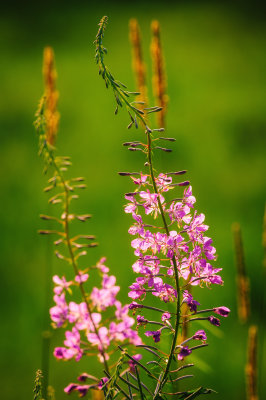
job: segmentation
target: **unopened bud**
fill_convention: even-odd
[[[131,151],[139,151],[137,150],[142,151],[142,149],[135,147],[129,147],[128,150]]]
[[[119,172],[117,173],[121,176],[127,176],[136,175],[140,175],[140,173],[136,172],[131,172],[133,173],[129,172]]]
[[[159,128],[157,129],[153,129],[153,132],[161,132],[165,131],[165,128]]]
[[[170,142],[174,142],[177,140],[174,138],[160,137],[159,138],[159,139],[163,140],[172,141]]]
[[[188,181],[183,181],[185,182],[181,182],[177,185],[182,186],[187,186],[191,183]]]
[[[171,172],[167,173],[167,175],[181,175],[186,173],[188,171],[186,170],[181,170],[183,171]]]
[[[129,305],[129,309],[132,310],[133,310],[137,308],[143,308],[143,305],[139,304],[135,302],[133,302]]]
[[[163,148],[163,147],[156,146],[156,147],[153,148],[155,149],[159,149],[166,152],[172,152],[172,149]]]
[[[129,192],[124,194],[126,195],[124,196],[134,196],[138,194],[138,192]]]

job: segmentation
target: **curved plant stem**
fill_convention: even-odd
[[[177,294],[176,313],[175,330],[173,338],[170,352],[166,367],[163,375],[158,386],[154,395],[155,399],[157,395],[161,390],[166,382],[167,376],[170,369],[171,363],[173,357],[177,339],[180,319],[180,293],[179,278],[176,259],[173,255],[172,260],[174,268],[175,280]],[[158,203],[165,230],[169,237],[169,231],[164,212],[160,199],[155,179],[154,174],[152,159],[152,141],[150,132],[147,130],[146,132],[147,136],[148,164],[149,162],[150,173],[154,190],[154,191],[158,196]]]

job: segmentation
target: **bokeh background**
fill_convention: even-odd
[[[42,163],[37,154],[37,138],[32,124],[37,103],[43,92],[42,69],[43,46],[49,45],[54,48],[58,74],[59,106],[61,117],[57,146],[59,154],[72,156],[73,165],[70,174],[85,176],[88,185],[79,202],[79,211],[93,213],[93,219],[87,223],[86,232],[97,235],[100,246],[90,251],[86,262],[93,265],[103,254],[122,288],[120,299],[127,301],[127,288],[134,279],[131,267],[134,258],[127,229],[131,221],[123,212],[123,194],[133,188],[128,179],[117,176],[117,171],[143,169],[142,155],[127,152],[121,142],[136,138],[136,131],[126,131],[127,116],[122,112],[115,118],[113,96],[106,90],[95,65],[93,43],[99,19],[106,14],[110,18],[105,42],[109,52],[106,60],[116,76],[134,90],[134,80],[131,68],[131,51],[128,39],[128,20],[136,16],[141,26],[145,61],[149,75],[149,91],[151,96],[150,24],[153,19],[160,19],[167,70],[170,102],[167,117],[168,135],[176,138],[173,153],[156,155],[156,164],[159,171],[187,169],[197,200],[197,209],[204,213],[219,254],[217,265],[223,266],[224,287],[197,291],[197,297],[204,306],[225,305],[232,309],[230,317],[223,321],[222,327],[209,333],[210,346],[197,354],[194,386],[203,385],[215,388],[219,393],[209,399],[245,399],[244,367],[246,360],[247,326],[240,325],[237,318],[235,271],[231,224],[237,220],[242,226],[247,269],[251,280],[252,310],[251,322],[259,323],[259,380],[261,399],[266,398],[266,390],[263,386],[265,355],[265,316],[263,312],[263,296],[265,289],[262,267],[262,226],[265,198],[265,164],[266,96],[265,9],[257,2],[155,2],[83,2],[47,1],[43,2],[13,2],[3,7],[0,18],[1,70],[0,122],[1,134],[0,158],[1,196],[0,218],[1,222],[1,331],[1,399],[31,399],[35,372],[41,365],[41,335],[47,313],[45,275],[47,264],[55,273],[63,274],[66,267],[52,256],[49,241],[37,235],[37,230],[45,227],[38,214],[49,212],[47,197],[43,192],[46,179],[42,174]],[[62,389],[81,372],[95,368],[93,360],[64,363],[55,361],[51,354],[50,369],[50,383],[55,387],[57,400],[67,398]],[[53,332],[52,347],[58,345],[62,339],[60,332]]]

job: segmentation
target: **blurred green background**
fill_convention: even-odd
[[[231,229],[232,222],[238,221],[242,226],[247,269],[251,280],[252,310],[251,322],[260,323],[259,375],[261,399],[266,398],[266,391],[263,387],[263,363],[266,359],[263,344],[265,329],[262,306],[265,287],[262,271],[262,225],[265,197],[265,140],[266,120],[265,73],[266,67],[264,10],[257,3],[229,2],[99,2],[93,5],[86,2],[38,2],[13,3],[3,8],[0,18],[1,70],[0,126],[1,130],[1,209],[1,336],[1,399],[31,399],[35,370],[41,367],[41,336],[45,312],[45,270],[48,263],[56,274],[63,274],[66,267],[50,255],[46,238],[37,236],[37,230],[45,227],[38,214],[49,212],[46,195],[42,192],[46,181],[42,174],[42,163],[37,154],[37,139],[32,124],[37,104],[43,92],[42,69],[43,46],[51,45],[55,50],[60,98],[59,106],[61,117],[57,146],[59,154],[71,156],[74,165],[70,172],[74,176],[85,176],[89,189],[82,193],[78,206],[79,211],[93,213],[93,219],[86,224],[86,232],[97,235],[100,247],[89,252],[87,263],[94,264],[101,255],[108,257],[108,263],[122,288],[120,299],[127,301],[127,288],[134,278],[131,267],[134,258],[127,229],[132,220],[123,213],[124,193],[133,188],[128,179],[117,176],[117,171],[143,169],[143,155],[128,152],[121,146],[122,142],[139,137],[140,133],[126,130],[127,116],[122,112],[115,118],[113,95],[106,90],[95,65],[93,43],[99,19],[106,14],[110,17],[105,44],[109,51],[106,60],[116,77],[134,90],[134,80],[131,68],[131,51],[128,39],[128,22],[131,17],[138,18],[142,32],[145,62],[151,79],[150,44],[150,22],[159,18],[167,69],[170,102],[167,116],[168,134],[177,138],[173,153],[156,155],[156,167],[161,171],[187,169],[197,201],[197,210],[204,212],[219,255],[217,265],[223,266],[224,287],[197,291],[197,297],[204,306],[227,305],[232,311],[215,335],[209,334],[209,347],[196,354],[201,357],[193,384],[211,386],[219,392],[208,399],[245,399],[244,367],[246,360],[247,326],[241,326],[237,321],[235,271]],[[90,360],[68,363],[56,362],[51,355],[51,384],[56,388],[56,399],[65,399],[63,388],[81,372],[91,370]],[[62,338],[60,332],[54,332],[52,346],[60,345]]]

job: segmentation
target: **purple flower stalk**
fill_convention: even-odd
[[[149,330],[144,332],[145,336],[153,339],[154,345],[145,348],[164,361],[149,361],[162,368],[156,378],[157,384],[152,395],[153,399],[164,397],[169,392],[161,390],[173,380],[168,377],[171,373],[172,365],[176,359],[181,360],[190,355],[193,349],[206,346],[205,342],[207,338],[205,331],[199,330],[190,338],[177,345],[179,331],[182,320],[189,322],[198,319],[208,319],[210,323],[219,326],[221,322],[214,316],[190,318],[197,313],[200,303],[185,289],[195,286],[201,287],[224,284],[220,275],[221,268],[215,266],[216,256],[216,251],[211,238],[207,236],[208,226],[205,222],[205,215],[195,209],[196,198],[193,194],[189,181],[175,181],[176,177],[185,172],[169,173],[164,172],[156,173],[153,164],[153,155],[159,150],[172,151],[158,145],[158,140],[165,139],[156,137],[158,129],[151,129],[148,125],[148,114],[161,111],[161,107],[137,108],[138,102],[131,102],[130,97],[133,93],[126,90],[126,86],[117,81],[110,72],[104,61],[106,51],[102,43],[108,17],[103,17],[96,38],[96,61],[99,67],[99,72],[105,82],[107,88],[112,87],[117,105],[116,112],[124,104],[129,114],[130,120],[128,128],[142,126],[145,131],[146,144],[142,143],[142,139],[135,142],[124,143],[131,150],[140,150],[146,154],[147,159],[144,165],[148,170],[137,173],[121,172],[121,176],[130,177],[134,185],[134,190],[125,194],[126,203],[124,212],[132,216],[133,222],[128,231],[132,237],[131,245],[137,258],[132,266],[133,272],[137,274],[135,281],[130,285],[129,296],[133,301],[128,308],[134,312],[139,309],[144,313],[146,309],[153,310],[160,318],[160,322],[150,321],[143,315],[137,315],[138,325],[143,325],[145,330],[146,324],[154,323],[164,326],[158,330],[154,331]],[[164,340],[170,343],[169,352],[162,357],[156,351],[156,343]],[[183,345],[190,340],[200,340],[204,343],[190,349]],[[212,310],[220,315],[227,316],[229,311],[226,307],[219,307]],[[143,399],[138,370],[136,367],[136,379],[139,384],[139,390]],[[167,308],[168,303],[173,303],[174,312],[170,314]],[[183,314],[183,302],[188,305],[188,315]],[[152,376],[154,372],[149,371],[146,366],[140,364],[141,368]],[[162,309],[157,307],[158,300],[162,302]],[[163,331],[170,332],[171,336],[166,337]],[[177,194],[171,196],[172,190],[178,190]],[[133,359],[120,347],[121,351],[131,359]]]
[[[211,239],[206,233],[210,227],[205,224],[205,216],[195,209],[196,198],[192,193],[192,186],[173,182],[173,177],[164,172],[155,176],[151,155],[153,144],[152,130],[146,127],[147,145],[147,156],[150,173],[146,174],[140,173],[140,178],[130,177],[138,187],[134,193],[127,193],[125,197],[127,201],[125,212],[132,215],[133,222],[128,231],[130,235],[134,237],[131,241],[131,245],[137,258],[132,267],[137,276],[134,282],[130,285],[129,297],[135,301],[128,307],[134,311],[143,302],[143,309],[148,308],[153,296],[161,300],[163,304],[176,303],[175,326],[171,329],[172,335],[172,342],[164,373],[157,387],[156,395],[160,393],[168,378],[176,346],[180,322],[180,315],[190,321],[190,315],[197,314],[200,304],[185,288],[189,286],[209,287],[214,284],[222,286],[223,282],[220,274],[221,268],[215,266],[216,256],[216,250]],[[156,331],[144,331],[145,336],[152,338],[155,344],[164,339],[162,328]],[[201,340],[204,344],[195,347],[203,347],[207,338],[205,330],[199,330],[189,339],[184,342],[191,340]],[[192,350],[182,344],[179,348],[177,359],[182,360],[191,354]],[[177,186],[179,191],[177,200],[167,201],[168,192],[174,190]],[[217,307],[212,310],[221,316],[227,316],[230,310],[225,307]],[[137,325],[143,325],[144,329],[149,322],[145,316],[137,315]],[[169,324],[170,314],[166,309],[161,317],[162,323]],[[211,324],[219,326],[220,320],[211,316],[206,318],[193,318],[197,319],[208,319]],[[182,303],[186,303],[191,314],[182,316],[181,307]],[[183,294],[183,301],[180,300]],[[154,222],[150,222],[152,217]]]

